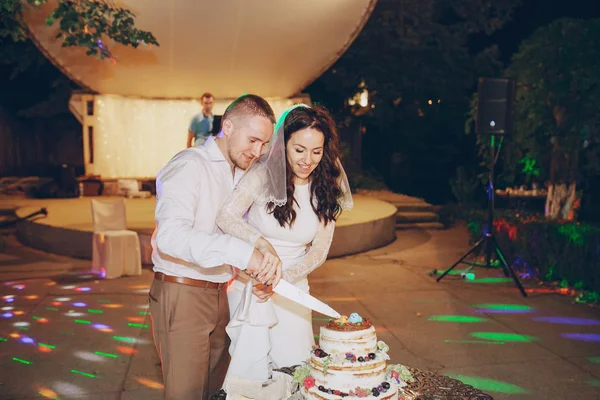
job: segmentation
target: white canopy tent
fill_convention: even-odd
[[[95,109],[102,114],[85,117],[87,107],[78,95],[72,99],[71,109],[83,124],[87,172],[109,177],[133,176],[138,177],[154,176],[160,167],[176,152],[184,147],[187,123],[200,106],[190,101],[205,92],[212,92],[218,100],[214,111],[219,114],[230,100],[244,93],[254,93],[265,97],[280,111],[309,84],[334,63],[354,40],[370,15],[377,0],[133,0],[113,1],[116,5],[128,8],[136,14],[136,25],[140,28],[152,32],[160,43],[159,47],[142,45],[135,49],[107,42],[117,63],[87,56],[82,48],[62,48],[60,39],[55,38],[59,27],[45,25],[45,19],[57,2],[51,0],[43,6],[27,10],[25,17],[35,43],[54,64],[89,93],[95,95]],[[127,157],[141,157],[136,166],[122,167],[116,156],[107,151],[107,146],[114,149],[122,148]],[[108,156],[110,168],[97,164]],[[148,98],[148,103],[139,102]]]

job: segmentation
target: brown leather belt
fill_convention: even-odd
[[[154,278],[158,280],[163,281],[182,284],[192,286],[204,288],[209,289],[216,289],[221,290],[227,287],[227,282],[223,283],[217,283],[208,281],[192,279],[190,278],[166,275],[160,272],[155,272]]]

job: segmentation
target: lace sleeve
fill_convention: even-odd
[[[217,216],[216,223],[223,232],[254,245],[256,241],[261,235],[244,220],[243,216],[254,203],[254,194],[261,188],[262,182],[261,175],[259,170],[255,170],[246,174],[240,181],[234,190],[223,203]]]
[[[310,248],[301,261],[283,272],[283,278],[289,282],[294,284],[306,277],[309,273],[313,271],[325,262],[331,245],[335,228],[335,222],[332,221],[325,225],[321,223]]]

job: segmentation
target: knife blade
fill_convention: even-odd
[[[272,290],[280,295],[289,299],[310,309],[333,318],[338,319],[341,315],[331,307],[307,293],[288,282],[281,279],[277,286]]]

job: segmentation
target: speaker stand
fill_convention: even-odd
[[[476,264],[463,262],[467,257],[477,252],[483,248],[485,251],[485,267],[491,268],[492,264],[492,255],[495,254],[500,262],[505,276],[508,277],[510,276],[519,290],[523,297],[527,297],[527,294],[515,273],[512,267],[506,260],[494,235],[494,202],[495,196],[494,179],[496,159],[499,153],[495,149],[495,135],[491,135],[491,162],[488,187],[488,215],[487,224],[483,236],[457,261],[437,278],[436,281],[439,282],[459,264],[464,263],[470,265],[469,271],[473,269]]]

